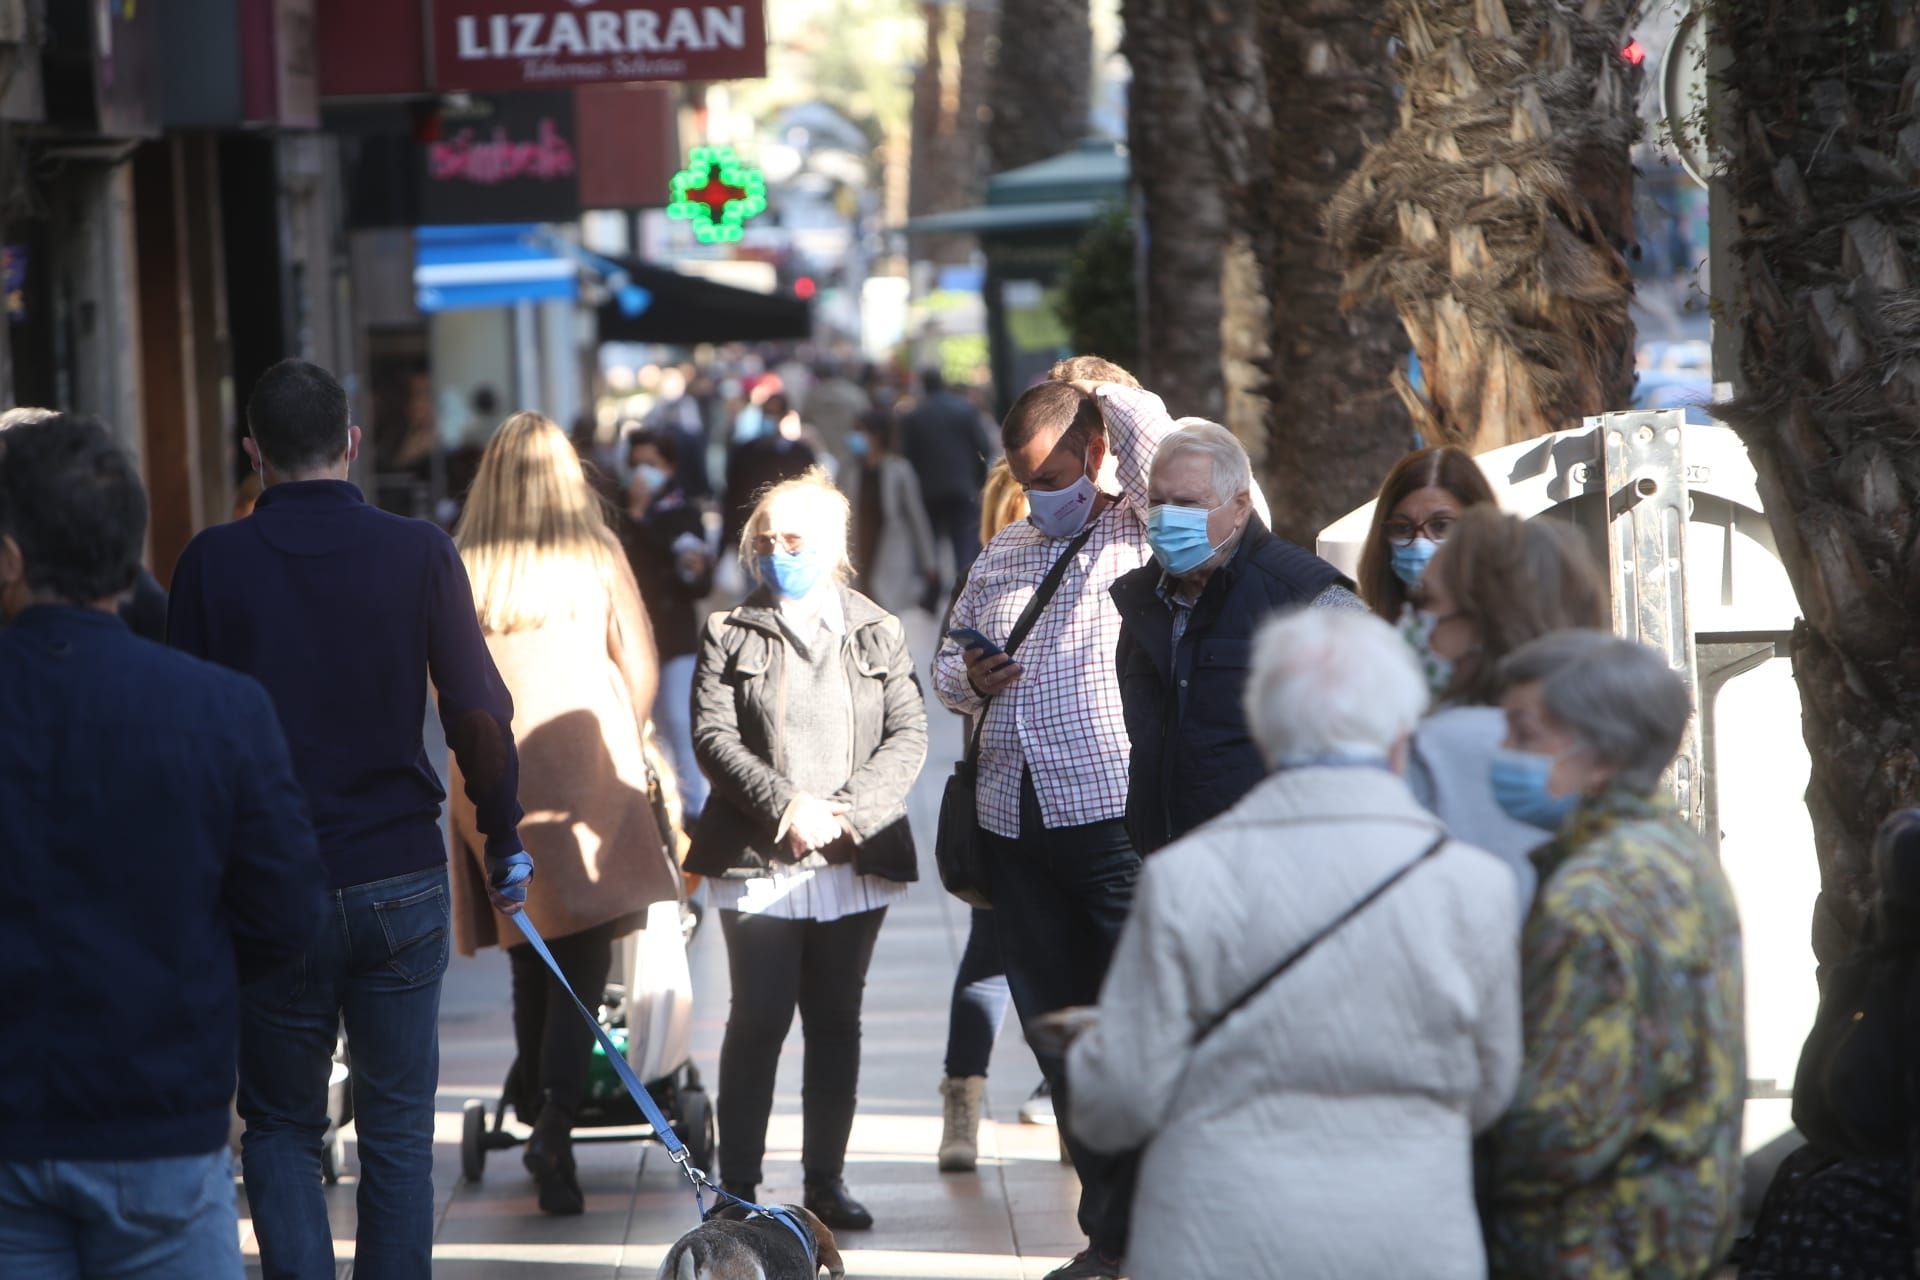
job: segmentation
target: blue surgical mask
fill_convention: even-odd
[[[668,481],[667,473],[659,467],[649,463],[642,463],[635,470],[635,474],[641,481],[649,495],[659,494]]]
[[[847,451],[854,459],[864,459],[870,451],[870,440],[863,434],[854,434],[847,437]]]
[[[1504,812],[1516,821],[1550,832],[1558,832],[1579,803],[1580,795],[1555,796],[1548,791],[1548,781],[1559,758],[1499,747],[1491,756],[1489,778],[1494,798]]]
[[[1218,550],[1210,540],[1207,525],[1212,511],[1199,508],[1158,504],[1149,508],[1146,520],[1146,537],[1153,554],[1167,574],[1177,577],[1190,573],[1206,562]]]
[[[1438,544],[1426,537],[1417,537],[1407,546],[1394,545],[1391,549],[1391,568],[1398,579],[1409,588],[1417,586],[1438,548]]]
[[[811,594],[825,577],[828,566],[826,559],[817,548],[805,547],[796,552],[781,550],[758,556],[759,577],[782,599],[801,599]]]
[[[1072,484],[1060,490],[1026,490],[1030,523],[1045,536],[1052,538],[1065,538],[1077,535],[1086,527],[1098,490],[1090,474],[1084,474]]]

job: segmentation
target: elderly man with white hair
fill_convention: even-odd
[[[1389,625],[1365,613],[1308,608],[1267,624],[1257,638],[1245,696],[1247,717],[1269,776],[1228,812],[1148,859],[1097,1010],[1056,1014],[1058,1031],[1087,1027],[1069,1052],[1072,1122],[1096,1150],[1143,1148],[1127,1255],[1134,1280],[1234,1276],[1479,1278],[1487,1269],[1474,1200],[1471,1139],[1494,1123],[1514,1090],[1520,1059],[1518,911],[1508,869],[1493,855],[1450,839],[1402,781],[1408,738],[1426,705],[1426,687],[1410,651]]]
[[[1302,604],[1364,610],[1351,582],[1326,561],[1270,532],[1251,476],[1248,455],[1233,434],[1215,423],[1189,418],[1163,440],[1151,466],[1145,530],[1153,560],[1116,580],[1109,591],[1122,619],[1116,657],[1122,706],[1131,747],[1126,818],[1133,845],[1144,856],[1229,808],[1265,774],[1242,712],[1242,696],[1255,630],[1274,613]]]

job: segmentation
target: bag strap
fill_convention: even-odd
[[[1067,567],[1087,541],[1097,522],[1092,522],[1070,542],[1050,568],[1016,621],[1004,647],[1004,653],[1010,659],[1056,593],[1064,577]],[[967,760],[969,764],[977,761],[980,738],[983,731],[988,707],[993,699],[990,694],[984,699],[969,742]]]
[[[1444,847],[1451,837],[1444,832],[1418,856],[1391,874],[1333,920],[1324,926],[1289,953],[1271,970],[1224,1009],[1209,1019],[1192,1038],[1191,1046],[1197,1048],[1235,1013],[1248,1004],[1319,945]]]

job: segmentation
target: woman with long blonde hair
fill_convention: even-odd
[[[503,423],[486,448],[455,535],[490,653],[512,697],[520,763],[521,835],[538,868],[525,906],[575,991],[592,1001],[608,980],[614,939],[638,926],[650,904],[678,897],[678,877],[648,803],[644,735],[659,676],[650,628],[634,579],[580,462],[562,429],[538,413],[519,412]],[[539,1184],[539,1206],[550,1214],[578,1214],[584,1209],[570,1144],[570,1127],[583,1098],[593,1036],[519,933],[494,913],[485,894],[483,843],[458,781],[450,789],[455,940],[463,955],[485,945],[503,945],[511,960],[517,1057],[512,1092],[517,1113],[535,1129],[522,1159]]]

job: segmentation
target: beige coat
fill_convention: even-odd
[[[520,835],[537,868],[529,887],[527,913],[545,938],[562,937],[615,920],[638,927],[649,904],[677,897],[678,873],[666,854],[648,802],[643,736],[659,677],[650,629],[631,573],[622,562],[613,598],[538,628],[486,637],[490,653],[514,701],[513,729],[519,756]],[[483,843],[455,763],[450,784],[451,879],[456,947],[469,956],[484,945],[524,945],[520,931],[492,910],[485,892]]]

